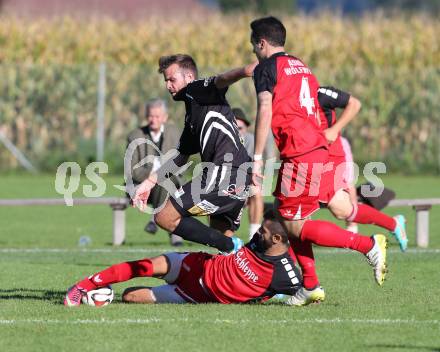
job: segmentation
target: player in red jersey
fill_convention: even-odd
[[[112,284],[129,280],[136,277],[154,277],[164,279],[168,284],[155,287],[133,287],[126,290],[123,295],[123,301],[134,303],[204,303],[215,302],[225,304],[236,303],[263,302],[277,294],[294,295],[302,286],[300,274],[293,261],[293,253],[290,248],[287,235],[279,222],[266,219],[251,241],[233,255],[214,255],[202,252],[186,253],[168,253],[157,257],[116,264],[77,283],[68,290],[64,302],[66,306],[79,306],[83,295],[88,291]]]
[[[405,219],[402,215],[398,215],[393,218],[382,212],[366,204],[360,204],[352,202],[348,191],[350,186],[349,182],[346,176],[346,155],[340,134],[341,130],[356,116],[360,109],[361,105],[360,101],[346,92],[333,87],[320,87],[318,91],[318,101],[324,112],[325,118],[321,123],[321,127],[329,144],[329,151],[328,170],[324,171],[321,179],[319,201],[325,204],[335,217],[342,220],[364,224],[373,224],[386,229],[392,233],[396,238],[402,251],[406,250],[408,242],[405,227]],[[337,120],[335,110],[338,108],[344,109],[339,118]]]
[[[386,271],[386,239],[382,234],[369,237],[351,233],[329,222],[308,219],[319,207],[319,183],[323,168],[328,160],[328,144],[320,126],[324,116],[317,99],[319,83],[308,67],[299,59],[286,53],[284,49],[286,30],[282,23],[273,16],[255,20],[251,24],[251,42],[259,63],[254,72],[254,81],[257,95],[258,105],[255,133],[255,141],[253,183],[258,186],[261,182],[263,161],[262,154],[270,127],[279,150],[282,162],[275,191],[277,215],[287,231],[303,273],[304,287],[289,302],[295,305],[302,305],[322,300],[326,297],[316,278],[315,266],[312,249],[312,243],[322,246],[348,248],[364,254],[373,267],[376,281],[379,285],[383,284]]]

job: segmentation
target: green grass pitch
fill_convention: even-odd
[[[120,296],[124,288],[130,285],[157,285],[161,281],[154,279],[138,279],[126,284],[115,285],[116,299],[110,306],[100,309],[85,306],[78,309],[66,309],[61,303],[66,289],[77,280],[114,263],[152,256],[171,249],[163,231],[153,236],[142,232],[148,217],[131,208],[127,212],[127,244],[118,248],[111,247],[112,220],[110,207],[104,206],[48,207],[32,207],[0,208],[0,351],[255,351],[440,351],[440,206],[431,209],[430,234],[430,246],[428,250],[417,250],[414,246],[414,211],[409,208],[390,208],[386,210],[388,214],[403,213],[408,219],[410,250],[404,254],[400,253],[395,242],[390,237],[388,278],[382,289],[375,285],[371,268],[358,253],[317,248],[316,252],[318,272],[327,295],[325,303],[301,308],[286,307],[276,301],[263,305],[160,305],[154,306],[120,304]],[[0,198],[55,197],[54,176],[2,175],[0,179]],[[433,177],[386,176],[385,185],[395,190],[399,198],[440,197],[440,179]],[[119,177],[107,177],[107,195],[121,195],[110,185],[122,183]],[[248,226],[246,213],[239,233],[244,240],[247,236]],[[93,241],[86,247],[78,247],[79,237],[87,235]],[[362,232],[369,235],[380,229],[362,225]],[[187,245],[183,250],[200,250],[201,246]],[[329,219],[327,212],[323,209],[316,217]],[[82,196],[80,191],[73,196]]]

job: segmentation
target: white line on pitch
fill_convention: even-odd
[[[163,252],[176,251],[175,247],[165,247],[161,248],[129,249],[98,248],[0,248],[0,253],[116,253],[114,254],[121,253],[159,253]]]
[[[115,254],[122,253],[163,253],[177,250],[176,247],[165,247],[161,248],[144,248],[146,249],[138,248],[0,248],[0,253],[111,253]],[[440,249],[426,249],[412,248],[414,249],[409,249],[401,255],[414,254],[440,254]],[[353,251],[342,249],[329,249],[315,248],[316,253],[323,254],[342,254],[353,253]],[[216,251],[211,248],[205,247],[196,247],[192,248],[182,248],[181,251],[203,251],[213,253]],[[387,253],[401,253],[400,249],[389,249]]]
[[[83,325],[106,324],[110,325],[127,324],[141,325],[167,323],[185,323],[228,324],[272,324],[276,325],[281,324],[355,324],[378,325],[440,325],[440,320],[424,320],[402,319],[352,319],[336,318],[328,319],[324,318],[306,319],[290,319],[270,320],[260,319],[256,320],[240,319],[203,319],[173,318],[127,319],[79,319],[69,320],[47,319],[0,319],[0,325],[36,324],[61,325],[65,324],[76,325]]]

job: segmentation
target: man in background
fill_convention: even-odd
[[[145,116],[147,124],[137,128],[130,132],[127,139],[128,145],[136,139],[145,139],[153,143],[143,143],[136,148],[132,156],[131,165],[131,174],[134,185],[140,184],[161,166],[160,157],[160,153],[165,154],[170,150],[176,147],[178,143],[180,135],[180,131],[172,124],[167,123],[168,117],[168,113],[166,104],[164,100],[156,98],[151,100],[146,103]],[[149,204],[155,209],[161,206],[165,201],[168,195],[167,191],[163,187],[156,185],[152,190],[149,200]],[[152,217],[146,225],[144,230],[149,233],[154,234],[158,231],[158,227]],[[181,237],[174,234],[170,234],[170,241],[173,246],[180,246],[183,242]],[[154,156],[152,163],[141,162],[146,156]],[[173,176],[173,182],[180,187],[180,180]],[[142,166],[134,168],[140,161]],[[155,150],[154,146],[158,147]]]

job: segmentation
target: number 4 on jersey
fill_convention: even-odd
[[[303,77],[302,80],[299,98],[300,104],[301,107],[305,107],[307,109],[307,113],[309,116],[311,115],[315,117],[317,121],[318,125],[320,125],[320,121],[315,110],[315,106],[314,99],[311,95],[310,93],[310,89],[307,77]]]
[[[309,85],[307,77],[303,77],[302,80],[299,99],[301,107],[306,107],[308,116],[309,115],[314,115],[314,110],[315,106],[314,102],[314,98],[311,97]]]

